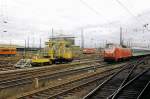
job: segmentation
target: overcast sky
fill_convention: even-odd
[[[135,35],[131,33],[133,28],[142,29],[142,25],[150,22],[148,22],[150,16],[149,11],[150,13],[150,0],[0,0],[0,43],[8,43],[10,42],[19,44],[23,44],[25,39],[29,38],[31,42],[31,45],[38,45],[40,37],[43,42],[51,35],[51,29],[53,28],[55,33],[60,34],[64,33],[65,34],[73,34],[78,37],[77,44],[81,43],[80,42],[80,28],[84,28],[86,41],[89,45],[89,46],[95,46],[95,44],[88,43],[92,41],[98,44],[104,42],[105,40],[109,40],[113,42],[118,41],[119,27],[122,26],[129,36],[125,39],[131,39],[128,37]],[[137,31],[140,35],[138,39],[142,40],[141,35],[143,36],[142,31]],[[9,23],[4,23],[3,21],[7,21]],[[8,32],[2,32],[6,30]],[[145,38],[148,40],[150,38]],[[132,30],[131,28],[132,25]]]

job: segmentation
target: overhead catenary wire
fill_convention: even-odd
[[[81,3],[93,12],[97,15],[103,17],[103,15],[101,13],[91,6],[86,2],[84,0],[80,0]],[[110,21],[105,18],[103,19],[108,23],[110,23]]]
[[[133,12],[129,10],[121,1],[117,0],[114,0],[125,10],[138,21],[136,22],[139,23],[139,21],[142,25],[146,23],[143,23],[143,20],[141,20],[136,16],[132,13]]]
[[[80,0],[81,3],[97,15],[102,17],[103,16],[102,13],[100,13],[100,11],[98,11],[88,4],[87,2],[85,2],[84,0]],[[125,9],[126,9],[126,11],[128,11],[129,14],[134,17],[138,20],[137,22],[139,22],[139,19],[136,18],[136,16],[126,6],[124,6],[125,5],[120,2],[120,1],[117,0],[119,4]],[[102,24],[101,25],[95,25],[93,26],[92,24],[91,26],[88,25],[88,26],[86,26],[84,28],[89,28],[89,27],[98,27],[98,26],[103,26]],[[111,24],[111,21],[110,21],[105,18],[104,17],[105,21],[107,21],[108,24]],[[141,22],[142,23],[142,22]],[[143,25],[143,24],[142,25]]]
[[[89,9],[97,15],[101,17],[103,17],[103,15],[101,13],[91,6],[86,2],[84,0],[80,0],[80,1],[83,5]],[[98,27],[98,25],[94,26],[89,25],[87,26],[80,28],[81,30],[81,45],[83,49],[84,47],[84,39],[83,32],[83,28],[85,29],[86,28],[94,27]],[[105,18],[103,19],[107,22],[105,23],[110,23],[110,21]]]
[[[101,15],[100,12],[99,12],[96,10],[83,0],[80,0],[82,4],[86,6],[87,7],[96,14],[99,15]]]
[[[149,31],[148,27],[149,23],[148,25],[147,21],[142,19],[143,20],[139,19],[139,17],[133,14],[132,11],[127,8],[121,1],[117,0],[115,0],[118,4],[132,16],[136,19],[136,23],[139,24],[140,23],[141,24],[143,29],[142,30],[143,33],[147,32],[145,30]],[[133,36],[135,37],[134,34]],[[143,38],[144,40],[144,35]],[[145,19],[146,19],[146,18],[145,17]],[[147,22],[144,22],[145,21]]]

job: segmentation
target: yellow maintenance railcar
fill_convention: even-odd
[[[37,55],[33,57],[32,61],[32,65],[42,64],[42,65],[46,64],[61,63],[68,62],[73,60],[73,53],[70,43],[64,40],[55,41],[51,40],[50,40],[44,44],[46,44],[46,46],[43,51],[39,52],[43,54],[41,55]]]

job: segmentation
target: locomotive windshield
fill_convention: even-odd
[[[106,45],[106,49],[111,49],[115,46],[112,45]]]
[[[121,47],[119,45],[110,43],[108,45],[107,43],[105,49],[112,49],[117,47]]]
[[[106,49],[112,49],[116,46],[114,44],[106,44]]]

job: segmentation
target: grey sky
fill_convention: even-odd
[[[37,45],[40,37],[43,42],[50,36],[52,26],[58,34],[62,31],[66,34],[73,34],[78,37],[80,36],[80,32],[79,28],[84,27],[89,27],[85,29],[85,34],[87,39],[87,43],[92,41],[88,39],[93,39],[97,42],[102,42],[107,39],[108,40],[116,42],[118,41],[119,27],[123,26],[125,30],[127,29],[129,37],[126,37],[126,39],[133,38],[133,32],[131,28],[135,28],[142,29],[142,25],[148,22],[150,15],[149,13],[150,9],[150,0],[118,0],[123,4],[127,7],[134,16],[138,16],[137,19],[128,12],[120,5],[116,2],[117,0],[0,0],[0,36],[0,43],[8,43],[11,41],[18,44],[23,44],[25,39],[30,38],[32,43],[34,43],[30,45]],[[141,36],[141,31],[138,31],[139,35],[136,39],[142,39]],[[6,25],[2,22],[7,19],[8,23]],[[80,38],[77,39],[77,44],[81,43],[80,42]],[[148,40],[147,35],[144,39]],[[143,22],[138,22],[137,20],[141,20]],[[7,29],[7,32],[2,32]],[[98,27],[91,27],[93,26],[100,26]],[[92,46],[94,44],[88,44]]]

